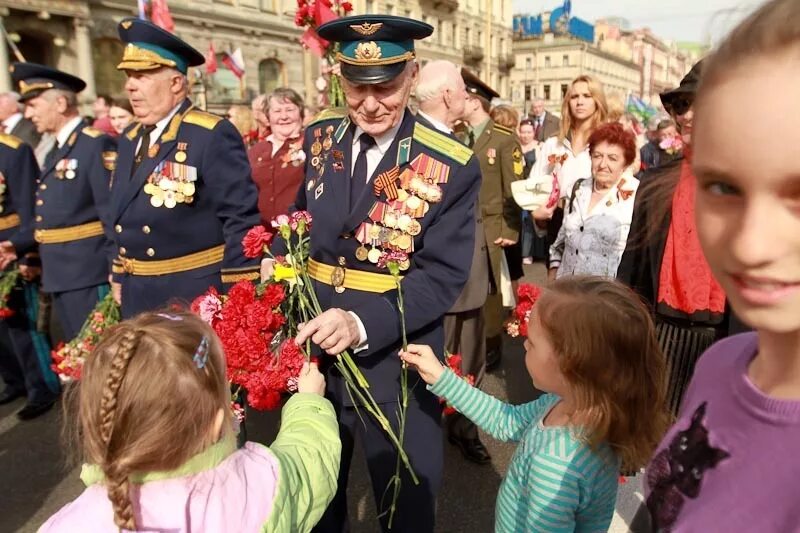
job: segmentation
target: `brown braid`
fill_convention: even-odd
[[[113,358],[109,372],[106,379],[100,404],[101,437],[106,447],[106,460],[103,468],[107,483],[108,495],[113,507],[115,524],[121,528],[134,531],[136,527],[129,492],[128,472],[117,464],[117,458],[113,457],[110,446],[113,434],[117,403],[117,396],[130,361],[136,350],[143,333],[141,330],[129,330],[122,335],[118,348]]]

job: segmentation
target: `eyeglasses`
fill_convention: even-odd
[[[668,111],[678,116],[686,114],[693,105],[694,95],[678,96],[670,103]]]

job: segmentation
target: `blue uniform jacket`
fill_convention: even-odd
[[[430,156],[433,166],[447,174],[447,183],[441,183],[442,199],[431,203],[428,212],[420,218],[421,232],[415,236],[410,268],[404,274],[402,285],[409,343],[430,344],[439,357],[443,359],[444,341],[442,324],[445,313],[452,307],[468,278],[471,267],[474,244],[474,208],[480,184],[480,166],[471,151],[457,141],[421,123],[407,110],[398,133],[355,205],[350,207],[351,155],[355,127],[341,112],[337,118],[319,120],[307,127],[304,142],[306,157],[306,179],[291,210],[308,210],[313,216],[310,253],[312,258],[329,266],[345,262],[346,268],[388,274],[371,262],[358,260],[355,254],[361,243],[355,238],[363,222],[371,222],[369,215],[376,203],[387,201],[386,190],[376,194],[373,187],[375,178],[397,166],[400,174],[422,155]],[[328,284],[315,282],[315,288],[322,307],[353,311],[363,323],[367,333],[368,349],[358,352],[356,360],[371,386],[370,391],[379,403],[398,401],[399,387],[401,326],[396,289],[381,294],[348,289],[339,294]],[[324,159],[322,173],[315,168],[312,146],[316,139],[325,139],[330,126],[334,130],[330,155]],[[328,380],[329,392],[345,404],[353,404],[340,377],[330,372]],[[272,247],[276,256],[285,252],[285,245],[278,238]],[[424,387],[416,386],[414,394],[424,394]]]
[[[14,135],[0,134],[0,191],[0,218],[4,219],[16,214],[19,218],[19,225],[0,230],[0,241],[11,241],[15,248],[18,258],[22,261],[25,255],[36,250],[36,244],[33,239],[34,209],[34,190],[39,173],[39,169],[32,148]]]
[[[257,201],[257,190],[251,178],[250,168],[242,138],[232,124],[218,116],[194,109],[187,99],[151,148],[151,152],[131,177],[136,151],[141,136],[139,123],[131,127],[120,137],[118,159],[112,187],[113,228],[120,256],[146,261],[172,259],[224,245],[223,261],[191,270],[192,274],[199,278],[219,273],[223,283],[258,278],[260,261],[244,257],[241,241],[247,231],[260,223]],[[155,191],[164,174],[187,183],[173,193],[169,202],[163,192]],[[124,281],[125,274],[114,274],[115,281]],[[153,201],[154,191],[161,197],[161,201]],[[164,302],[172,296],[165,293]]]
[[[109,188],[110,178],[116,156],[116,141],[112,138],[82,121],[70,135],[67,142],[57,150],[56,155],[42,170],[36,191],[35,210],[35,229],[57,229],[101,221],[105,234],[61,243],[40,244],[39,249],[43,267],[42,278],[43,289],[48,292],[60,292],[80,289],[107,283],[113,252],[113,236],[110,230]]]

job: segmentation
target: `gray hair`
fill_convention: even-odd
[[[6,92],[0,93],[0,99],[8,99],[16,103],[19,110],[22,110],[24,106],[20,101],[21,95],[16,92],[10,91]]]
[[[78,107],[78,100],[76,92],[60,89],[48,89],[42,94],[51,102],[60,97],[64,97],[68,111],[69,110],[76,110]]]
[[[460,72],[458,68],[454,63],[444,60],[434,60],[429,62],[420,70],[418,83],[415,92],[417,100],[421,103],[431,100],[440,96],[445,89],[455,88],[457,81],[460,76]]]
[[[279,102],[288,101],[297,106],[301,113],[303,113],[305,106],[303,99],[295,90],[287,87],[280,87],[273,90],[268,96],[264,102],[264,111],[268,113],[269,103],[274,99]]]

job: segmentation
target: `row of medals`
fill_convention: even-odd
[[[149,182],[144,185],[144,192],[151,196],[150,201],[151,205],[157,208],[162,206],[172,209],[178,204],[183,203],[189,204],[193,203],[196,188],[193,182],[176,180],[162,176],[157,183]],[[185,151],[177,151],[175,155],[175,161],[179,163],[185,162],[187,157]]]

